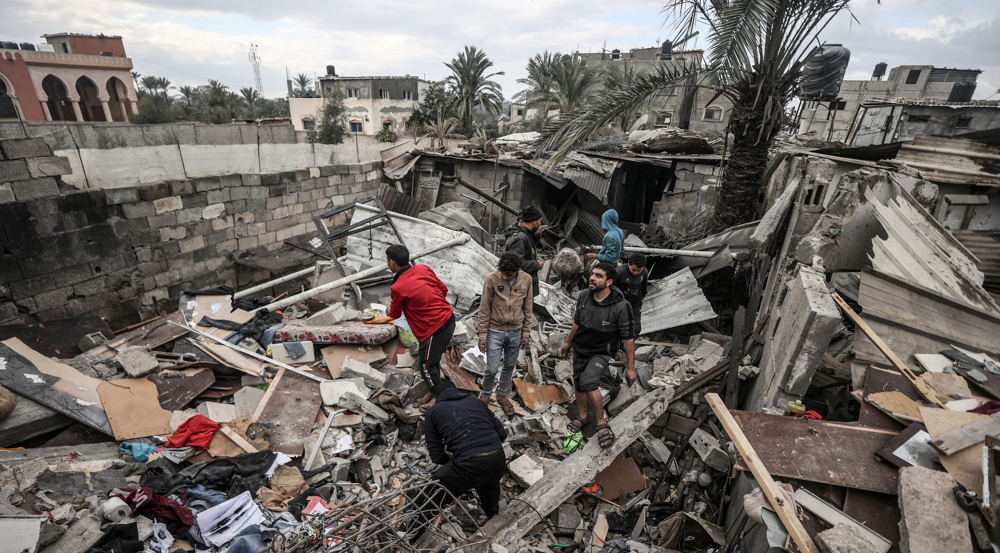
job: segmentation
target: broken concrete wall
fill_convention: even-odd
[[[499,200],[515,209],[521,209],[525,191],[525,172],[519,163],[515,166],[488,160],[468,160],[425,158],[434,161],[435,165],[450,164],[454,169],[454,174],[484,192],[491,195],[508,185],[508,189],[498,196]],[[496,219],[499,229],[516,222],[516,216],[505,211],[453,181],[443,180],[438,195],[438,205],[449,202],[456,201],[466,204],[475,216],[481,216],[483,209],[481,202],[486,204],[486,211],[491,221]],[[541,202],[536,203],[540,206],[545,204]],[[485,218],[482,225],[486,227]]]
[[[674,165],[674,177],[673,186],[668,186],[661,200],[654,202],[650,224],[652,230],[660,227],[671,237],[697,236],[703,234],[704,228],[695,228],[699,222],[699,203],[704,204],[710,187],[716,187],[720,179],[721,169],[715,165],[714,160],[710,163],[698,163],[690,161],[676,161]],[[703,204],[701,211],[706,209]]]
[[[790,400],[800,399],[811,383],[814,372],[819,366],[834,333],[841,319],[839,311],[827,288],[823,275],[807,267],[800,267],[797,273],[782,287],[783,297],[779,298],[779,307],[771,312],[766,331],[764,349],[760,364],[761,376],[755,382],[746,404],[748,410],[760,411],[768,407],[782,407]]]
[[[180,292],[225,284],[242,286],[275,278],[266,270],[242,270],[237,283],[237,259],[283,248],[285,240],[316,235],[312,216],[371,194],[381,181],[381,164],[357,164],[266,174],[250,173],[165,182],[136,187],[60,192],[60,186],[71,191],[56,176],[23,180],[6,195],[0,190],[0,323],[45,321],[89,315],[104,316],[115,329],[174,309]],[[42,139],[0,142],[0,149],[11,150],[10,144],[27,142],[48,150]],[[0,160],[0,167],[20,167],[26,160]]]
[[[197,145],[270,144],[295,144],[294,129],[290,121],[279,124],[260,125],[250,124],[233,124],[213,125],[197,123],[175,123],[151,125],[144,125],[98,122],[76,122],[17,121],[0,123],[0,139],[40,137],[44,139],[53,150],[74,149],[106,149],[166,145],[166,144]]]

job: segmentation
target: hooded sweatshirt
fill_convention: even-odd
[[[632,338],[633,326],[633,319],[631,306],[626,300],[623,293],[616,287],[612,285],[608,296],[602,302],[597,302],[589,289],[581,291],[578,296],[574,318],[574,322],[578,327],[571,345],[574,352],[582,358],[587,358],[597,355],[614,356],[622,347],[624,340]]]
[[[535,241],[531,231],[516,223],[503,230],[503,234],[506,240],[504,250],[514,252],[521,256],[522,260],[521,270],[531,276],[532,282],[532,296],[537,296],[539,292],[538,264],[535,249]]]
[[[616,210],[610,209],[605,212],[602,216],[602,228],[605,234],[600,252],[596,255],[598,260],[616,265],[621,261],[621,257],[624,251],[624,233],[618,226],[619,216]]]
[[[445,446],[455,457],[455,461],[460,462],[479,454],[503,448],[503,441],[507,439],[507,431],[484,402],[450,386],[438,394],[437,401],[428,411],[425,417],[425,434],[426,444],[432,461],[444,465],[450,460],[445,452]]]

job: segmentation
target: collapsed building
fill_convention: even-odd
[[[470,141],[441,151],[404,142],[381,152],[380,161],[327,165],[336,153],[293,144],[262,144],[245,160],[234,145],[223,164],[211,165],[218,146],[177,148],[181,178],[143,177],[137,165],[116,172],[88,152],[66,159],[41,139],[0,140],[2,263],[0,301],[0,402],[0,454],[0,534],[17,536],[11,551],[153,550],[158,551],[584,551],[601,553],[691,551],[977,551],[992,549],[997,501],[993,412],[997,411],[1000,268],[996,265],[996,136],[990,132],[962,137],[921,136],[892,148],[815,148],[781,142],[762,181],[765,205],[761,220],[709,234],[725,149],[691,133],[652,132],[613,149],[581,150],[554,168],[522,148]],[[474,324],[483,280],[496,266],[500,231],[532,203],[542,209],[551,232],[540,237],[546,261],[529,346],[518,361],[514,415],[495,412],[508,432],[501,515],[481,521],[472,491],[423,521],[418,504],[438,493],[415,401],[429,390],[415,370],[415,345],[405,325],[368,325],[360,320],[390,304],[384,249],[400,242],[444,281],[459,322],[442,371],[459,389],[475,395],[484,383]],[[616,441],[609,449],[570,441],[566,415],[573,409],[572,366],[558,351],[571,323],[574,300],[549,269],[556,249],[582,250],[601,241],[599,213],[619,208],[628,250],[647,251],[656,260],[636,351],[637,383],[603,391]],[[135,155],[168,156],[153,145]],[[278,164],[274,151],[297,153]]]

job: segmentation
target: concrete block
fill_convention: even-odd
[[[365,399],[368,393],[360,394],[350,391],[346,391],[341,398],[341,405],[355,412],[361,412],[372,416],[381,421],[385,421],[389,419],[389,415],[384,410]]]
[[[266,393],[265,390],[253,387],[243,387],[234,394],[234,399],[237,418],[244,416],[251,417],[256,410],[260,402]]]
[[[106,342],[107,338],[99,332],[85,335],[79,342],[78,347],[85,352],[95,348],[100,345]]]
[[[665,464],[668,462],[671,454],[670,450],[662,440],[654,436],[647,431],[642,434],[641,440],[643,444],[657,462]]]
[[[635,349],[635,361],[648,362],[652,361],[656,356],[657,350],[657,346],[642,346]]]
[[[352,462],[348,459],[334,457],[328,460],[332,482],[343,482],[348,480]]]
[[[157,214],[161,214],[174,211],[177,211],[183,208],[183,202],[179,196],[167,196],[169,197],[160,198],[153,201],[154,209]]]
[[[714,175],[716,167],[712,165],[701,163],[694,165],[694,173],[701,175]]]
[[[668,429],[679,434],[686,435],[693,432],[698,426],[697,421],[679,414],[671,414],[665,426]]]
[[[472,324],[467,325],[460,321],[456,323],[451,342],[453,344],[464,344],[476,338],[475,330]]]
[[[232,421],[238,417],[237,412],[237,407],[232,404],[224,404],[216,402],[204,402],[196,408],[198,413],[220,424]]]
[[[57,182],[54,177],[44,177],[35,179],[16,181],[10,183],[15,196],[18,201],[22,201],[49,196],[57,196],[60,194]]]
[[[0,203],[12,202],[15,201],[14,193],[10,184],[9,183],[0,184]]]
[[[365,397],[370,393],[362,378],[348,379],[338,379],[325,381],[320,383],[320,392],[324,405],[337,405],[341,403],[344,394],[348,392],[352,392]]]
[[[337,303],[327,308],[320,311],[311,316],[307,320],[307,324],[311,326],[327,326],[350,320],[360,320],[362,312],[341,303]]]
[[[29,138],[25,139],[6,139],[0,142],[0,150],[2,150],[4,157],[9,160],[34,157],[51,156],[52,152],[50,148],[43,138]]]
[[[569,536],[575,535],[575,530],[579,527],[582,522],[582,517],[578,509],[573,502],[561,504],[555,513],[555,531],[556,535]]]
[[[789,394],[800,396],[806,392],[816,370],[820,365],[833,335],[841,321],[841,315],[827,288],[823,275],[804,266],[792,281],[790,288],[780,308],[781,318],[773,338],[768,341],[773,367],[774,382],[779,383],[782,390]],[[762,366],[762,372],[768,374],[767,367]]]
[[[201,214],[202,218],[206,220],[210,220],[215,219],[221,216],[225,211],[225,205],[221,203],[218,203],[207,206],[203,209]]]
[[[40,157],[28,158],[25,160],[30,174],[32,178],[52,177],[72,174],[72,169],[68,159],[64,157],[48,156],[50,157]]]
[[[835,526],[816,535],[815,542],[821,553],[877,553],[876,547],[852,526],[844,523],[840,523]]]
[[[385,375],[377,370],[372,368],[367,362],[357,361],[349,357],[345,357],[341,365],[341,378],[361,378],[367,386],[376,389],[383,387],[386,379]]]
[[[561,382],[568,382],[572,379],[573,371],[572,362],[565,360],[558,360],[554,368],[555,379]]]
[[[900,553],[940,553],[945,552],[964,553],[973,551],[971,534],[967,516],[956,500],[953,489],[958,483],[950,474],[917,466],[900,469],[898,497],[901,515],[900,526]]]
[[[123,188],[117,188],[105,189],[104,192],[107,204],[113,205],[137,202],[139,198],[138,189],[134,187],[127,187]]]
[[[38,553],[64,553],[72,551],[85,551],[89,549],[104,535],[100,527],[101,521],[87,513],[72,523],[61,538],[43,549]]]
[[[272,360],[287,364],[294,364],[311,363],[315,361],[315,353],[312,341],[303,341],[299,342],[303,347],[306,353],[294,359],[286,350],[285,344],[281,343],[273,343],[270,347]]]
[[[158,371],[159,365],[156,359],[146,348],[139,346],[133,346],[122,349],[115,358],[125,371],[132,378],[140,378]]]
[[[641,386],[637,380],[632,386],[622,385],[618,394],[615,399],[607,408],[609,413],[613,416],[615,416],[622,412],[625,408],[632,404],[635,400],[644,395],[645,391]]]
[[[508,469],[517,482],[526,489],[541,479],[544,474],[543,466],[528,455],[524,454],[508,464]]]
[[[698,428],[692,435],[689,443],[705,464],[712,468],[721,472],[728,470],[730,462],[728,454],[722,449],[719,440],[712,435]]]

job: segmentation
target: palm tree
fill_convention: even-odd
[[[197,91],[193,87],[185,85],[180,87],[178,91],[185,100],[188,107],[192,106],[192,103],[195,99],[197,95]]]
[[[583,108],[590,104],[594,98],[597,91],[597,86],[600,82],[597,77],[601,67],[594,65],[587,65],[585,59],[568,56],[564,56],[550,67],[550,73],[546,83],[546,89],[537,91],[529,94],[529,107],[536,107],[543,109],[546,114],[549,109],[558,109],[563,114],[568,114]]]
[[[423,126],[421,137],[432,137],[432,148],[436,139],[439,145],[444,146],[444,139],[457,138],[461,139],[466,137],[453,132],[461,122],[456,118],[446,118],[446,107],[442,105],[438,105],[438,112],[436,120]]]
[[[552,88],[551,80],[553,66],[562,61],[566,56],[558,52],[551,53],[547,50],[530,58],[526,67],[528,75],[526,78],[517,79],[517,83],[527,86],[527,90],[521,91],[514,96],[514,100],[520,103],[529,103],[529,98],[534,95],[547,94]]]
[[[250,118],[257,118],[258,116],[257,112],[263,100],[257,90],[249,87],[243,87],[240,91],[245,107]]]
[[[605,92],[619,92],[634,84],[637,76],[646,72],[643,66],[633,63],[628,63],[624,62],[619,64],[613,64],[607,67],[601,76]],[[625,112],[619,117],[617,122],[622,131],[626,131],[630,120],[634,117],[633,113]]]
[[[473,119],[473,108],[477,106],[489,113],[497,114],[502,110],[503,98],[501,86],[490,78],[505,74],[502,72],[486,73],[494,65],[483,51],[474,46],[465,46],[464,51],[458,53],[457,57],[445,64],[453,73],[444,80],[457,98],[457,103],[461,106],[462,122],[466,127],[471,127]]]
[[[306,97],[311,92],[310,88],[313,80],[306,75],[307,74],[299,73],[293,80],[295,97]]]
[[[560,122],[558,127],[546,129],[545,146],[558,149],[549,163],[556,163],[577,145],[624,114],[633,112],[648,100],[694,78],[695,85],[730,100],[734,106],[729,116],[729,130],[734,138],[721,183],[720,200],[716,213],[716,228],[725,228],[753,220],[756,216],[762,176],[768,161],[768,146],[780,128],[786,106],[793,97],[805,63],[819,49],[810,45],[834,16],[848,6],[849,0],[672,0],[664,9],[681,15],[681,27],[688,28],[698,21],[710,27],[708,61],[656,65],[649,74],[639,75],[624,89],[605,92],[588,111]]]

